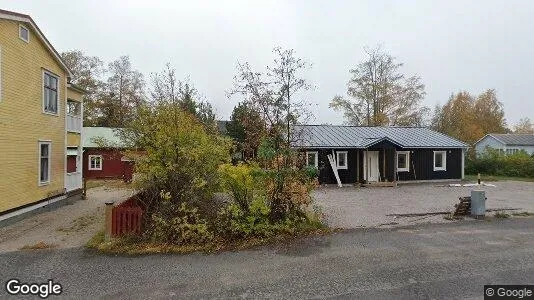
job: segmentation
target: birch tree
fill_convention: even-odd
[[[331,108],[344,113],[346,123],[354,125],[379,126],[397,125],[410,126],[423,126],[430,109],[421,105],[425,95],[424,86],[419,76],[415,75],[408,77],[401,73],[402,63],[398,63],[394,57],[383,51],[379,46],[373,49],[365,48],[367,59],[361,62],[353,69],[349,71],[352,76],[348,83],[347,97],[335,96],[330,103]]]

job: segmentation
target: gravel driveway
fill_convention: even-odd
[[[110,201],[117,201],[126,198],[132,194],[132,190],[103,187],[98,187],[87,190],[87,200],[78,200],[58,208],[31,216],[12,224],[0,228],[0,253],[19,250],[23,247],[34,246],[40,243],[43,247],[66,248],[83,246],[98,230],[102,229],[104,218],[104,210],[105,202]]]
[[[472,187],[458,187],[438,186],[441,184],[407,184],[396,187],[379,187],[367,188],[345,187],[341,188],[333,187],[320,187],[314,191],[314,197],[317,205],[321,206],[327,222],[330,226],[340,228],[353,228],[407,225],[421,223],[436,223],[451,222],[444,219],[444,215],[409,217],[401,217],[385,216],[389,214],[424,213],[428,212],[451,211],[460,196],[469,196]],[[487,196],[486,208],[492,209],[511,208],[519,208],[518,212],[523,211],[534,212],[534,182],[501,181],[492,183],[497,187],[483,187]]]

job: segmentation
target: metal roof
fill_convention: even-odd
[[[534,134],[488,134],[488,135],[493,137],[506,145],[517,145],[534,146]]]
[[[82,132],[82,139],[83,137],[82,146],[85,148],[99,148],[102,146],[97,143],[98,140],[102,140],[105,144],[107,146],[121,147],[123,144],[117,134],[117,128],[101,127],[83,127]]]
[[[350,126],[320,125],[295,125],[295,134],[299,137],[297,142],[293,145],[297,147],[308,148],[367,148],[383,140],[386,140],[403,148],[467,148],[468,145],[447,135],[422,127],[372,127]]]

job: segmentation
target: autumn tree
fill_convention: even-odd
[[[425,95],[424,85],[419,76],[415,75],[408,77],[401,73],[402,63],[398,63],[395,58],[378,47],[373,49],[365,48],[367,59],[359,64],[355,68],[350,70],[352,77],[348,83],[347,97],[335,96],[330,103],[330,107],[338,111],[342,111],[347,123],[354,125],[379,126],[397,125],[404,126],[422,126],[430,109],[420,105]]]
[[[84,126],[94,126],[98,116],[98,102],[99,94],[104,85],[102,77],[105,72],[103,61],[96,56],[88,56],[83,52],[79,50],[72,50],[61,53],[62,58],[73,74],[71,81],[88,92],[84,97]]]
[[[534,134],[534,125],[530,119],[531,118],[526,117],[525,118],[521,118],[517,124],[515,125],[514,126],[514,133],[523,134]]]
[[[488,89],[478,96],[477,96],[474,108],[475,122],[479,125],[481,129],[484,134],[489,133],[506,133],[506,121],[504,117],[504,112],[503,105],[497,98],[496,93],[494,89]]]
[[[502,133],[506,132],[506,124],[502,104],[498,100],[494,90],[488,90],[476,97],[475,97],[464,91],[451,95],[447,103],[443,106],[436,106],[432,120],[432,128],[438,131],[449,135],[467,143],[472,144],[488,133]]]
[[[243,152],[245,158],[253,158],[256,156],[257,150],[260,145],[262,139],[265,135],[266,131],[266,125],[257,111],[251,108],[247,102],[243,101],[234,107],[232,114],[230,118],[230,122],[227,123],[226,128],[229,136],[233,138],[236,143],[237,150]]]

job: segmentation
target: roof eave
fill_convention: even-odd
[[[71,71],[62,59],[60,55],[51,44],[37,25],[29,15],[27,15],[0,9],[0,19],[5,19],[25,23],[30,25],[39,38],[45,45],[54,57],[59,64],[67,74],[69,78],[73,77],[73,73]]]

